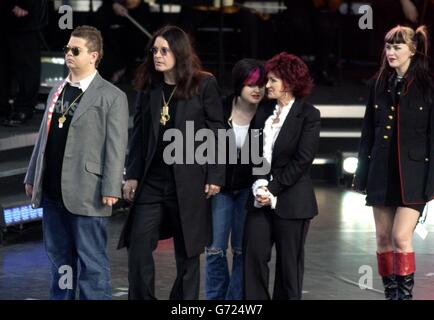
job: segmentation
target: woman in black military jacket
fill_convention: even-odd
[[[354,188],[367,194],[367,205],[372,206],[376,225],[378,271],[383,281],[386,299],[411,299],[414,282],[415,260],[412,243],[413,232],[426,204],[434,195],[433,143],[434,139],[433,87],[428,65],[428,38],[426,29],[423,25],[415,31],[407,27],[398,26],[386,33],[382,65],[372,86],[363,124],[361,141],[359,151],[359,162],[354,181]]]
[[[225,165],[207,163],[198,163],[194,152],[203,144],[194,137],[200,129],[210,129],[216,138],[218,129],[224,129],[221,99],[215,78],[201,69],[199,61],[185,32],[178,27],[168,26],[156,31],[148,46],[148,53],[138,71],[137,85],[140,90],[136,105],[136,111],[127,164],[127,180],[123,189],[125,199],[134,202],[121,237],[119,247],[128,246],[128,261],[129,299],[155,299],[155,273],[152,252],[157,247],[158,239],[173,236],[177,271],[177,276],[170,295],[170,299],[183,300],[198,299],[200,274],[199,255],[211,241],[211,216],[208,199],[218,193],[225,180]],[[162,138],[168,134],[173,141],[172,133],[177,133],[175,141],[182,140],[175,150],[168,146],[173,143]],[[175,152],[165,153],[166,147]]]

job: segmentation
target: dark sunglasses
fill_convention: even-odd
[[[74,47],[64,46],[63,49],[64,54],[68,54],[71,51],[74,56],[78,56],[80,53],[80,48],[76,47]]]
[[[158,52],[159,50],[162,56],[166,56],[170,50],[169,48],[164,47],[160,48],[160,49],[156,47],[152,47],[150,50],[150,51],[152,55],[156,55]]]

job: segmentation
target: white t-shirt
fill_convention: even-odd
[[[241,149],[245,141],[246,137],[248,133],[249,128],[249,124],[247,125],[239,125],[232,121],[232,125],[234,132],[236,141],[236,145],[238,149]]]

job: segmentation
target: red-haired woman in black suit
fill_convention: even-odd
[[[276,247],[276,266],[273,299],[301,299],[304,264],[304,246],[310,221],[318,212],[316,200],[310,176],[310,169],[318,147],[320,128],[320,112],[302,99],[309,94],[313,84],[307,67],[301,59],[293,55],[283,52],[266,62],[266,70],[268,81],[266,86],[268,98],[276,100],[276,108],[270,110],[266,118],[263,133],[263,156],[269,169],[264,171],[264,175],[256,180],[252,188],[253,193],[248,201],[248,211],[246,219],[244,242],[245,262],[245,299],[271,299],[268,291],[269,275],[268,263],[271,257],[271,250],[274,243]]]

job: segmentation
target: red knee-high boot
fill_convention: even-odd
[[[398,300],[412,300],[412,293],[414,285],[415,260],[415,256],[414,252],[401,253],[395,252],[395,266],[396,278],[398,286]]]
[[[381,253],[377,252],[378,272],[382,278],[384,289],[385,296],[386,300],[397,300],[397,283],[395,278],[394,269],[394,255],[392,251],[388,251],[390,252],[385,252]]]

